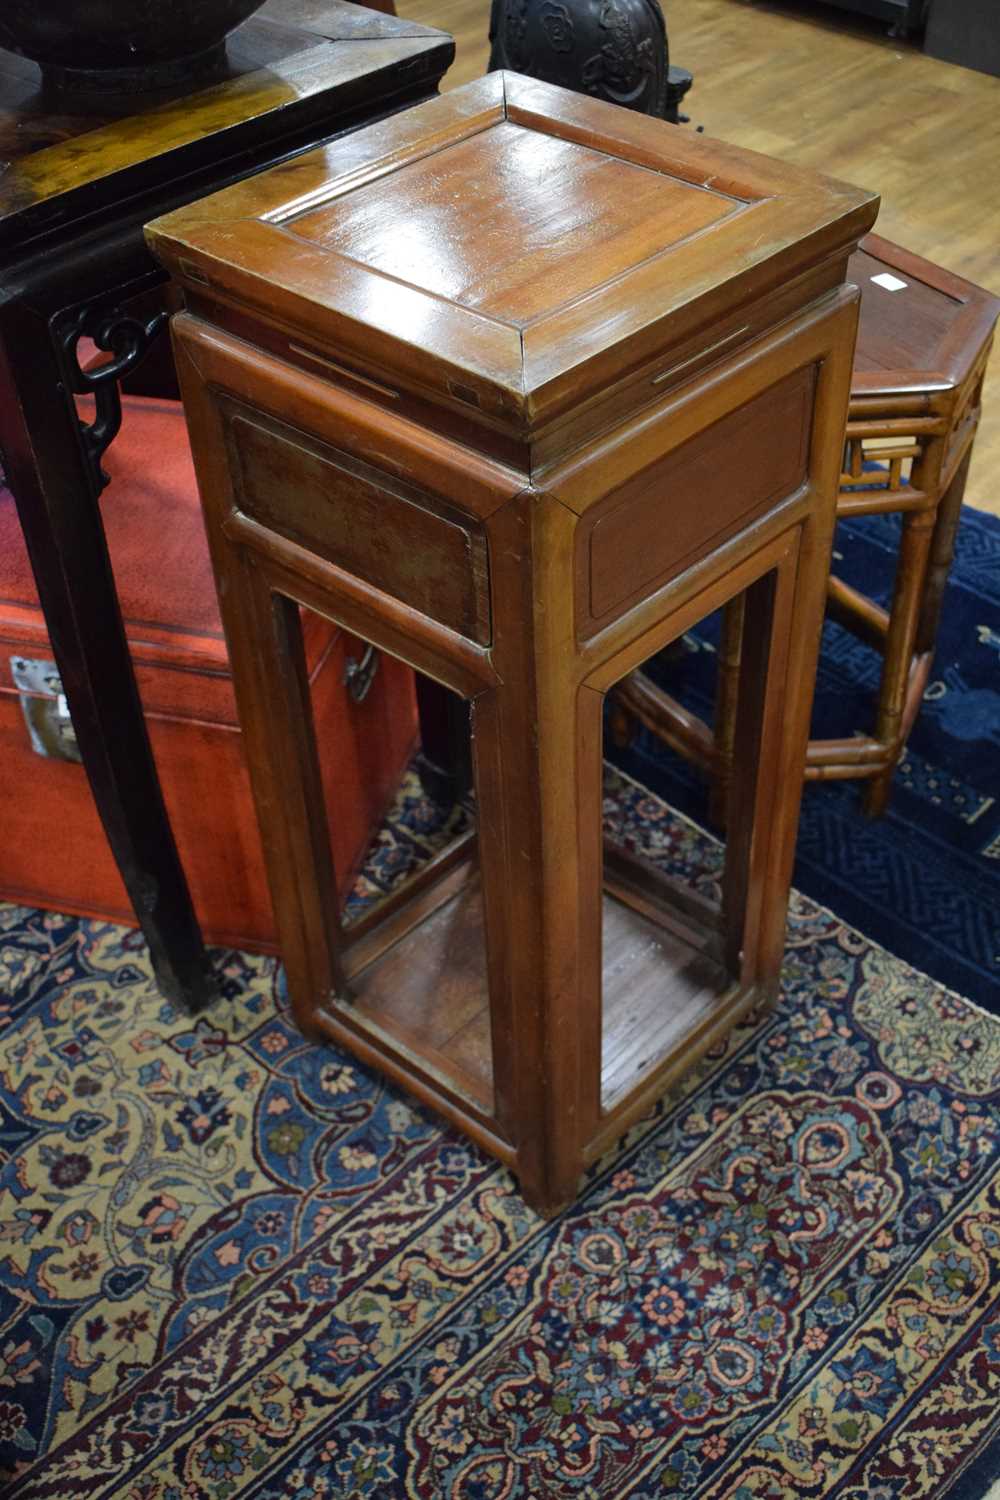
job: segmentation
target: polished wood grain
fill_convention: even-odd
[[[441,514],[440,502],[404,482],[390,478],[339,449],[319,450],[292,428],[243,414],[237,406],[230,416],[229,432],[240,475],[239,495],[242,512],[292,540],[306,539],[313,550],[404,603],[485,645],[489,639],[489,589],[485,537],[465,519]],[[281,479],[289,470],[297,475],[296,491],[290,495]]]
[[[383,1069],[515,1168],[528,1202],[549,1213],[573,1197],[582,1167],[739,1018],[776,995],[856,323],[858,292],[844,284],[849,254],[878,207],[870,195],[512,75],[498,74],[205,203],[150,225],[151,243],[183,287],[188,309],[173,321],[175,343],[295,1016],[306,1033],[331,1037]],[[477,827],[352,930],[338,915],[296,605],[306,605],[470,699]],[[750,643],[741,660],[722,913],[602,840],[602,723],[606,692],[703,615],[744,593]],[[571,175],[564,215],[538,187],[556,161]],[[483,233],[491,218],[503,229],[507,253]]]
[[[1000,80],[929,57],[916,44],[886,37],[884,27],[852,18],[812,0],[671,0],[668,17],[672,59],[695,72],[696,84],[684,105],[708,135],[867,186],[881,195],[880,234],[1000,295],[1000,253],[997,242],[1000,190],[995,164],[1000,156]],[[445,29],[456,38],[457,56],[443,87],[454,89],[487,71],[489,0],[400,0],[406,17]],[[972,504],[1000,515],[1000,365],[987,374],[981,428],[971,463],[966,498]]]
[[[981,415],[983,386],[1000,299],[873,234],[850,260],[850,272],[863,291],[837,511],[840,517],[901,512],[900,538],[891,600],[885,609],[833,575],[827,581],[828,615],[879,651],[883,666],[867,733],[848,725],[840,738],[809,741],[806,762],[807,779],[864,779],[865,810],[873,817],[886,811],[893,778],[931,676],[937,632],[971,456]],[[744,631],[737,602],[726,608],[718,666],[717,697],[713,731],[638,673],[619,692],[617,711],[626,721],[630,714],[706,771],[712,782],[712,814],[722,827],[735,759],[736,684]],[[619,718],[618,734],[628,732]]]
[[[595,289],[595,284],[620,274],[664,248],[664,222],[669,218],[676,243],[745,205],[637,165],[623,170],[621,163],[574,142],[535,132],[506,120],[481,139],[466,140],[419,163],[401,180],[394,175],[354,191],[345,199],[288,222],[287,229],[393,277],[520,327]],[[496,201],[482,201],[478,233],[471,234],[465,201],[470,173],[483,174],[497,184]],[[504,196],[505,183],[517,182],[517,196]],[[600,216],[592,211],[596,196],[603,205]]]
[[[815,372],[807,368],[786,378],[645,469],[606,496],[581,530],[579,549],[581,613],[602,623],[686,568],[802,484],[807,471]],[[717,501],[710,510],[691,503],[710,483],[719,486]]]
[[[537,429],[623,377],[620,351],[625,342],[633,365],[655,354],[663,361],[670,347],[720,315],[726,286],[759,296],[834,258],[814,253],[821,239],[832,248],[858,236],[870,220],[870,194],[676,131],[665,139],[661,122],[626,111],[613,112],[596,151],[589,119],[590,100],[511,74],[497,73],[424,107],[419,140],[399,116],[265,175],[256,188],[218,194],[149,226],[149,242],[199,306],[205,279],[239,305],[310,329],[316,339],[336,345],[347,366],[378,367],[380,380],[418,394],[433,393],[518,435]],[[593,174],[599,202],[609,170],[622,186],[607,208],[614,218],[638,169],[649,190],[633,261],[623,270],[620,245],[591,236],[591,255],[584,258],[572,235],[567,248],[567,286],[554,307],[551,251],[537,246],[554,193],[537,191],[552,151],[575,145],[567,198]],[[497,214],[508,243],[524,234],[538,268],[526,278],[522,267],[504,297],[521,296],[522,314],[503,322],[468,300],[468,284],[490,278],[481,229],[485,213]],[[372,230],[368,193],[381,182],[401,196],[398,237],[410,249],[405,265],[389,256],[385,227]],[[414,203],[426,190],[428,171],[447,185],[454,216],[420,215]],[[706,263],[697,224],[711,227],[712,259]],[[493,184],[510,180],[506,206],[497,211]],[[321,238],[304,240],[295,231],[303,223]],[[454,284],[459,261],[467,268]]]
[[[112,97],[109,104],[63,105],[63,112],[53,111],[51,97],[42,91],[37,66],[0,50],[0,154],[6,165],[0,179],[0,237],[10,235],[12,220],[23,235],[25,222],[40,226],[99,195],[101,181],[114,177],[121,196],[147,183],[159,158],[198,160],[205,137],[216,137],[222,156],[226,131],[234,130],[233,149],[239,150],[241,129],[249,119],[271,118],[274,134],[281,135],[284,115],[301,111],[311,98],[320,106],[330,88],[358,82],[388,60],[385,43],[390,42],[394,60],[407,61],[419,73],[433,31],[414,22],[402,26],[361,5],[317,3],[312,0],[271,0],[230,38],[226,74],[195,92],[175,89],[161,96]]]

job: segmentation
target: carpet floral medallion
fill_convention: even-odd
[[[1000,1023],[887,954],[808,900],[794,899],[780,1008],[739,1030],[590,1173],[577,1205],[548,1224],[525,1208],[508,1173],[346,1056],[305,1042],[289,1023],[277,964],[228,954],[225,998],[197,1021],[180,1015],[154,991],[142,944],[124,928],[0,906],[0,986],[8,1012],[0,1044],[0,1498],[26,1500],[610,1500],[692,1495],[708,1500],[897,1500],[946,1495],[976,1500],[989,1488],[1000,1423]],[[635,847],[709,891],[719,875],[718,847],[634,783],[609,772],[607,818]],[[441,836],[432,812],[409,784],[353,897],[363,904]]]

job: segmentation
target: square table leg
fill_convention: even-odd
[[[165,995],[193,1014],[212,1002],[219,993],[202,940],[166,812],[129,655],[93,480],[83,453],[78,423],[47,321],[27,308],[15,305],[4,310],[0,327],[0,381],[6,393],[0,408],[0,439],[7,480],[15,501],[82,759],[100,816],[149,949],[156,978]]]

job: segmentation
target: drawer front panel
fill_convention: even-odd
[[[583,527],[577,567],[584,626],[598,627],[654,591],[797,490],[806,479],[816,374],[812,365],[790,375],[678,447],[613,491],[590,513],[591,523]]]
[[[331,446],[314,441],[291,427],[225,402],[225,416],[236,504],[243,513],[432,619],[483,645],[490,641],[487,539],[472,526],[443,513],[432,497]]]

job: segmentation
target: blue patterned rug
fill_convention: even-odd
[[[780,1007],[760,1025],[745,1024],[592,1171],[575,1206],[550,1224],[526,1210],[507,1173],[348,1057],[304,1041],[289,1022],[277,963],[228,954],[224,1000],[193,1022],[156,994],[141,940],[123,928],[0,905],[0,1310],[0,1500],[665,1500],[980,1500],[997,1474],[1000,1402],[1000,1023],[911,969],[805,898],[794,898]],[[607,782],[606,820],[619,837],[706,893],[717,891],[720,849],[640,787],[613,773]],[[444,833],[411,779],[354,894],[364,904],[435,847]]]
[[[925,701],[897,776],[888,815],[872,822],[860,811],[860,782],[831,782],[806,786],[794,879],[797,887],[887,948],[955,990],[1000,1014],[1000,519],[966,507],[945,602],[937,656]],[[880,661],[875,651],[835,624],[825,625],[813,727],[815,737],[837,737],[871,728]],[[841,522],[835,547],[837,575],[883,604],[888,601],[898,544],[899,516],[872,517]],[[642,729],[629,753],[609,750],[613,761],[698,822],[707,818],[704,780]],[[686,637],[684,656],[665,659],[652,675],[702,717],[711,721],[717,618]]]

